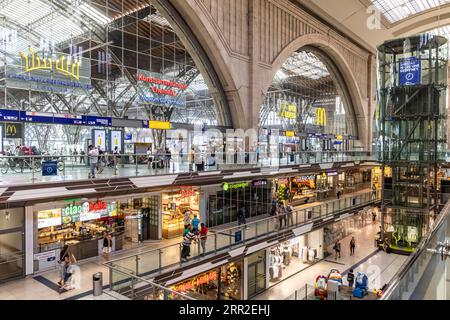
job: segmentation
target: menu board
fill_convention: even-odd
[[[54,209],[39,211],[38,214],[38,229],[50,227],[54,226],[58,226],[62,224],[62,211],[59,207],[58,209]]]

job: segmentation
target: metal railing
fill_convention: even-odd
[[[174,291],[169,288],[160,285],[146,279],[144,279],[133,274],[131,270],[127,270],[124,268],[114,267],[110,267],[109,271],[110,281],[110,289],[131,300],[195,300],[195,299],[184,294]]]
[[[446,300],[450,299],[450,293],[446,292],[445,285],[447,274],[446,275],[449,261],[445,255],[440,254],[443,250],[439,250],[450,236],[450,200],[437,217],[427,237],[423,238],[416,248],[414,252],[405,262],[387,285],[382,296],[381,300],[417,300],[442,299]]]
[[[344,152],[325,151],[321,152],[281,153],[273,157],[253,152],[221,153],[215,153],[213,157],[207,154],[154,154],[150,155],[144,154],[102,154],[100,165],[96,165],[95,174],[97,178],[132,177],[151,175],[161,175],[179,173],[185,173],[197,171],[210,171],[252,168],[277,167],[305,164],[330,163],[352,161],[375,160],[375,156],[371,152],[365,151],[352,151]],[[89,165],[91,158],[87,155],[32,155],[28,156],[0,155],[0,180],[5,184],[21,184],[54,181],[88,180],[91,169]]]
[[[335,214],[357,207],[369,205],[380,199],[380,192],[367,192],[357,195],[352,195],[303,209],[294,210],[293,213],[279,216],[271,217],[252,222],[245,225],[234,226],[219,230],[211,230],[204,247],[204,251],[199,241],[191,247],[189,261],[200,261],[203,257],[235,249],[243,245],[274,234],[288,236],[292,229],[310,224],[320,219],[332,218]],[[137,276],[146,277],[167,268],[174,267],[182,265],[181,255],[182,251],[182,242],[176,244],[157,249],[150,250],[106,262],[104,265],[111,268],[122,268]],[[114,287],[114,278],[110,282]]]

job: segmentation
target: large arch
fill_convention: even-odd
[[[342,85],[344,90],[346,90],[349,98],[349,105],[353,110],[359,139],[363,145],[367,145],[368,133],[371,131],[367,129],[366,113],[364,109],[363,98],[357,81],[352,71],[343,54],[337,48],[337,46],[333,46],[330,38],[319,34],[309,34],[297,38],[284,48],[272,63],[272,67],[265,77],[265,83],[262,89],[263,92],[267,92],[276,73],[292,53],[303,48],[312,48],[322,53],[331,60],[329,62],[334,62],[328,66],[332,69],[337,68],[333,71],[345,82]]]

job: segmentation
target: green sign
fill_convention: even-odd
[[[63,224],[78,222],[80,221],[80,215],[82,211],[82,206],[80,205],[70,205],[63,209],[62,210],[62,218]]]
[[[223,186],[223,190],[226,191],[234,189],[241,189],[249,187],[250,183],[248,182],[243,182],[241,183],[233,183],[235,184],[228,183],[224,183]]]

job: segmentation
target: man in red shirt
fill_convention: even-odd
[[[201,229],[199,234],[200,242],[203,252],[202,256],[203,255],[205,255],[206,249],[206,244],[208,229],[204,223],[201,223]]]

